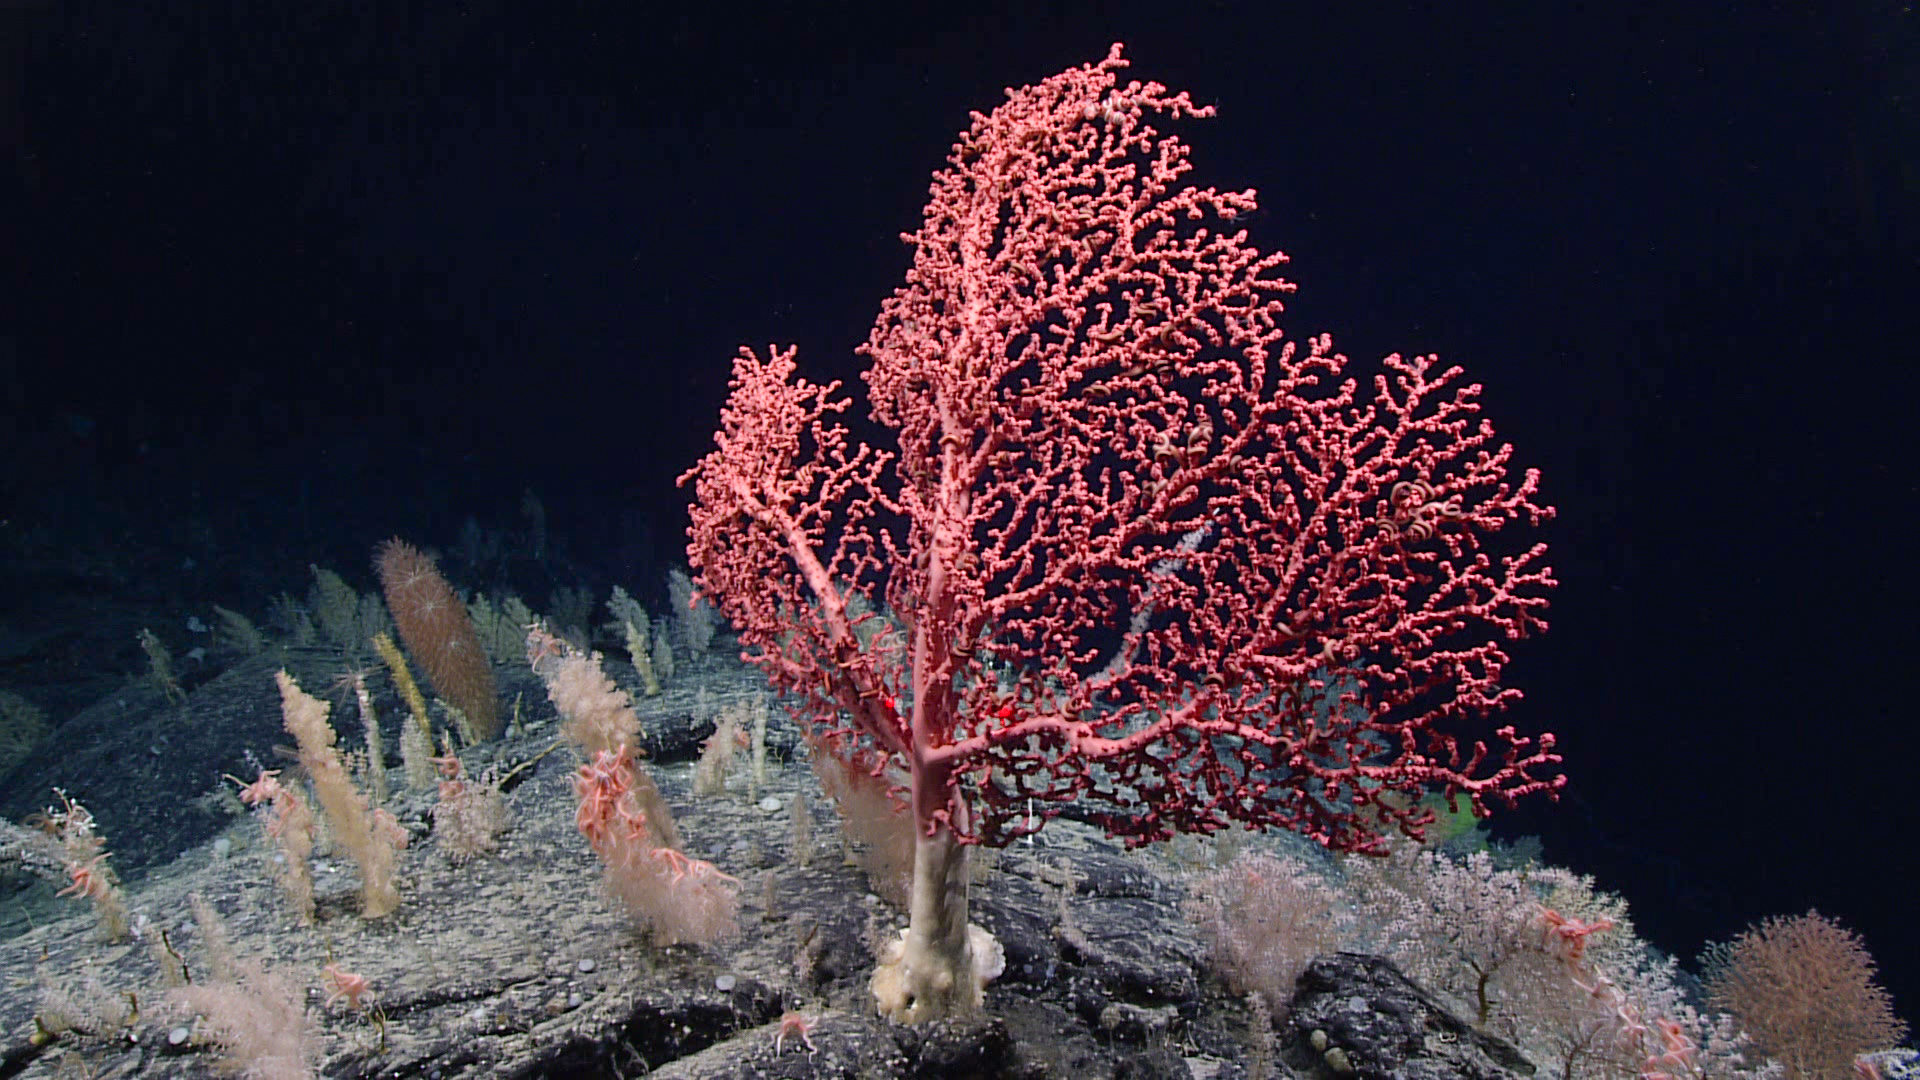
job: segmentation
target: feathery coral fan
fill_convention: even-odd
[[[737,881],[707,862],[686,856],[665,800],[634,756],[640,725],[629,696],[602,673],[598,654],[584,654],[537,626],[528,634],[529,662],[546,683],[550,697],[565,719],[563,734],[585,759],[573,780],[578,798],[576,825],[604,864],[606,888],[663,944],[712,942],[736,935]]]
[[[1860,937],[1830,918],[1810,910],[1806,915],[1767,918],[1712,954],[1705,982],[1713,1004],[1731,1011],[1763,1051],[1786,1066],[1788,1080],[1849,1076],[1855,1055],[1892,1046],[1905,1039],[1908,1027],[1893,1014],[1891,996],[1875,982],[1875,963]]]
[[[434,566],[432,558],[395,537],[378,546],[375,562],[390,610],[406,646],[426,672],[435,689],[464,713],[479,739],[497,738],[502,726],[492,672],[464,603]]]

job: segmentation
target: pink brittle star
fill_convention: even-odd
[[[337,1001],[345,999],[353,1010],[364,1010],[363,998],[370,995],[369,983],[365,976],[343,970],[337,963],[330,963],[323,968],[329,990],[324,1006],[329,1009]]]
[[[83,865],[76,864],[69,868],[73,883],[55,895],[59,896],[85,896],[96,901],[105,898],[111,889],[111,884],[101,864],[108,855],[102,854],[94,857]]]
[[[776,1056],[783,1053],[785,1041],[790,1037],[795,1037],[806,1046],[810,1056],[818,1052],[818,1048],[811,1040],[810,1033],[816,1022],[796,1011],[789,1011],[781,1017],[775,1039]]]

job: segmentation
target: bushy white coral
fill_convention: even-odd
[[[1501,870],[1485,852],[1460,859],[1401,843],[1385,859],[1349,858],[1349,878],[1372,946],[1392,958],[1410,978],[1453,1002],[1476,1027],[1514,1043],[1547,1072],[1569,1080],[1636,1078],[1666,1049],[1656,1021],[1668,1020],[1691,1047],[1688,1064],[1692,1076],[1757,1079],[1779,1075],[1778,1066],[1760,1062],[1726,1016],[1704,1017],[1679,988],[1675,961],[1658,956],[1633,932],[1625,900],[1596,890],[1592,879],[1550,866]],[[1578,928],[1578,964],[1568,962],[1567,935],[1554,933],[1555,924]]]
[[[1225,867],[1196,877],[1189,884],[1188,912],[1198,923],[1209,946],[1210,960],[1236,995],[1259,994],[1275,1020],[1282,1017],[1297,979],[1315,957],[1340,948],[1352,934],[1354,917],[1336,887],[1298,858],[1245,853]]]

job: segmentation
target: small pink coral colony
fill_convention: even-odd
[[[913,263],[862,347],[871,418],[895,439],[886,449],[855,442],[836,417],[851,406],[839,386],[797,379],[793,349],[740,352],[714,449],[681,479],[695,490],[688,552],[703,591],[738,628],[746,654],[780,690],[797,695],[813,747],[908,806],[918,829],[909,926],[872,980],[883,1010],[916,1021],[976,1008],[999,949],[967,916],[966,848],[1030,833],[1065,804],[1133,844],[1241,825],[1296,830],[1334,849],[1373,851],[1387,831],[1420,831],[1419,793],[1439,788],[1486,814],[1488,802],[1558,789],[1553,741],[1498,729],[1499,753],[1440,729],[1493,715],[1519,696],[1500,684],[1507,641],[1541,629],[1551,575],[1539,543],[1499,555],[1486,546],[1496,532],[1548,519],[1534,470],[1517,471],[1480,411],[1479,387],[1431,357],[1386,357],[1382,372],[1359,380],[1326,336],[1289,341],[1282,329],[1285,256],[1256,249],[1236,221],[1256,209],[1255,193],[1182,186],[1189,148],[1160,125],[1213,113],[1156,83],[1119,79],[1128,65],[1117,44],[1105,59],[1016,90],[959,137],[909,244]]]

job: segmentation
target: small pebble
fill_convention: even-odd
[[[167,1038],[170,1046],[180,1046],[185,1044],[190,1037],[190,1028],[180,1025],[169,1030]]]
[[[579,1008],[584,1000],[581,994],[577,992],[573,992],[568,995],[567,1002],[568,1008]]]
[[[757,805],[760,810],[764,812],[775,812],[781,810],[785,805],[781,800],[776,797],[770,795],[760,800]]]
[[[722,974],[717,977],[715,981],[715,985],[717,989],[723,992],[729,992],[734,989],[736,982],[736,977],[731,974]]]
[[[596,962],[591,958],[582,958],[577,965],[577,970],[583,974],[590,973],[596,969]]]

